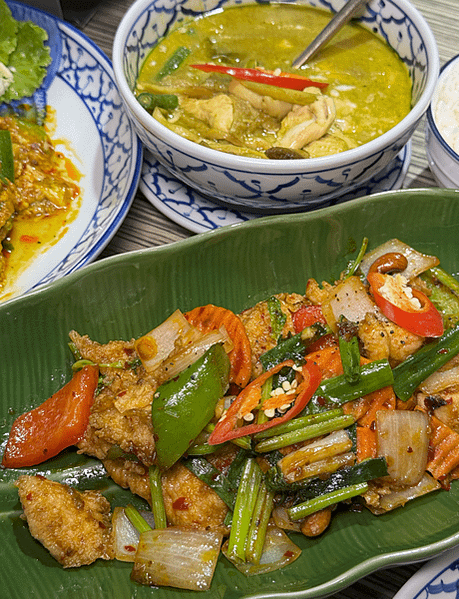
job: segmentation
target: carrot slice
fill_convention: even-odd
[[[251,346],[245,329],[240,319],[235,313],[228,309],[211,304],[195,308],[185,314],[185,318],[194,326],[204,333],[224,326],[233,343],[233,348],[228,355],[231,364],[230,377],[230,381],[241,387],[245,387],[249,381],[251,376]]]
[[[360,462],[364,460],[369,458],[373,458],[377,457],[377,452],[376,431],[368,427],[361,426],[357,426],[356,430],[357,440],[357,461]]]
[[[83,436],[88,425],[90,411],[98,381],[99,366],[88,365],[74,374],[73,379],[38,407],[18,417],[13,424],[2,460],[2,466],[9,468],[15,468],[33,466],[39,464],[56,455],[64,449],[77,443]]]
[[[432,414],[430,420],[431,430],[430,445],[429,460],[426,468],[432,475],[435,479],[440,480],[444,478],[455,468],[459,465],[459,434],[454,431],[448,426]]]
[[[361,416],[358,422],[359,425],[369,427],[373,427],[376,419],[376,413],[381,410],[394,410],[396,406],[396,397],[392,387],[388,386],[378,390],[372,393],[368,394],[369,402],[368,408],[365,414]]]

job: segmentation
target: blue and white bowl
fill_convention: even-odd
[[[132,91],[141,67],[150,50],[167,31],[181,19],[226,6],[251,2],[255,0],[136,0],[124,16],[116,33],[113,49],[113,66],[117,84],[140,138],[148,150],[179,180],[215,201],[240,210],[267,213],[308,210],[333,204],[340,196],[360,186],[387,166],[407,143],[427,108],[433,94],[439,71],[438,49],[431,30],[420,13],[406,0],[370,0],[359,18],[363,25],[382,36],[399,55],[408,67],[413,82],[412,109],[403,120],[389,131],[361,147],[327,157],[299,160],[283,160],[255,159],[232,155],[204,147],[179,136],[158,122],[139,105]],[[342,7],[345,0],[304,0],[305,4],[335,11]]]
[[[438,83],[430,105],[427,111],[426,128],[426,151],[430,169],[440,187],[459,189],[459,54],[450,60],[442,67]]]

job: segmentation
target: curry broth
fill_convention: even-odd
[[[253,67],[294,72],[290,64],[330,20],[330,13],[314,8],[292,4],[248,4],[206,14],[195,20],[183,23],[163,38],[147,57],[139,75],[136,92],[149,91],[176,93],[181,100],[180,90],[204,87],[211,88],[214,94],[225,92],[230,77],[200,72],[189,65],[209,62],[231,66]],[[334,122],[325,134],[305,147],[308,156],[317,157],[343,151],[363,144],[386,132],[406,116],[411,107],[411,82],[408,70],[397,54],[380,38],[357,23],[349,23],[322,50],[315,59],[297,71],[313,80],[329,83],[323,95],[333,99],[336,111]],[[263,157],[267,146],[275,146],[281,122],[249,106],[245,115],[238,98],[234,113],[240,120],[234,119],[229,134],[221,137],[209,123],[202,124],[195,114],[190,114],[181,105],[174,111],[155,109],[154,116],[176,132],[194,141],[225,151]],[[192,51],[178,69],[157,82],[156,75],[169,57],[182,45]],[[236,147],[240,143],[244,149]]]

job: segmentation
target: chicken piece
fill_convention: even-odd
[[[39,541],[64,568],[75,567],[90,564],[99,559],[111,560],[114,556],[111,534],[110,504],[100,492],[96,491],[81,492],[66,485],[51,481],[41,476],[24,476],[19,477],[15,484],[19,491],[19,496],[31,534]]]
[[[162,488],[168,524],[175,526],[179,526],[216,531],[227,533],[228,529],[223,523],[228,510],[227,506],[219,496],[205,483],[198,478],[184,466],[180,462],[176,464],[162,475]]]
[[[181,97],[180,102],[180,107],[185,111],[190,113],[200,120],[204,121],[211,127],[222,131],[226,133],[230,132],[233,121],[233,104],[231,98],[225,94],[219,94],[209,99],[198,99],[186,97]]]
[[[132,493],[141,497],[151,504],[151,496],[149,480],[149,471],[147,467],[137,461],[126,459],[121,457],[114,459],[107,459],[103,460],[103,464],[108,474],[114,481],[117,484],[124,488],[129,489]]]
[[[148,378],[142,366],[137,364],[133,342],[113,341],[103,345],[73,331],[69,335],[83,357],[99,364],[121,364],[128,367],[120,368],[101,366],[100,371],[104,378],[105,385],[95,399],[91,409],[89,424],[84,437],[78,444],[80,452],[102,459],[106,458],[111,448],[116,446],[126,453],[132,453],[147,465],[153,464],[155,459],[155,446],[150,412],[153,395],[158,383],[152,378]],[[135,366],[129,368],[129,362]]]
[[[334,121],[336,116],[336,112],[334,103],[332,99],[325,96],[321,96],[310,105],[302,106],[295,105],[283,120],[281,126],[277,139],[277,145],[288,148],[298,150],[303,148],[313,141],[319,139],[325,135]]]
[[[372,361],[387,358],[393,367],[400,363],[418,350],[424,344],[424,338],[414,334],[391,322],[384,318],[368,313],[363,321],[359,323],[358,335],[363,344],[363,348],[364,355]]]
[[[252,379],[260,375],[262,371],[262,367],[259,361],[260,356],[268,350],[274,347],[277,343],[277,339],[273,337],[272,333],[271,320],[267,301],[261,301],[251,308],[244,311],[239,315],[246,330],[252,349]],[[294,294],[283,293],[275,296],[280,302],[282,311],[286,316],[286,321],[283,328],[282,335],[284,338],[290,333],[295,334],[292,316],[300,307],[306,303],[305,298],[298,294]]]
[[[232,80],[228,88],[231,93],[252,105],[256,109],[266,113],[275,118],[282,119],[292,110],[293,106],[291,103],[284,101],[275,99],[269,96],[264,96],[249,89],[236,80]]]

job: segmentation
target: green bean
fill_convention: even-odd
[[[184,46],[179,47],[165,63],[157,74],[155,78],[156,80],[160,80],[169,75],[173,72],[179,68],[179,67],[188,56],[191,52],[191,50]]]
[[[143,92],[136,97],[138,101],[144,109],[151,113],[157,107],[167,110],[173,110],[178,107],[178,96],[171,94],[152,94],[147,92]]]

